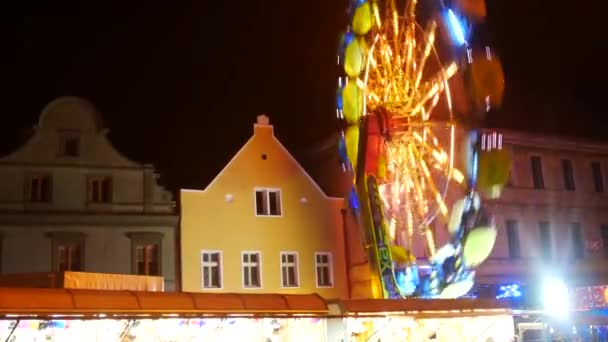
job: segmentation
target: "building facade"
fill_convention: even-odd
[[[181,190],[181,243],[182,289],[189,292],[230,292],[294,294],[299,293],[317,293],[326,298],[347,298],[343,220],[344,199],[328,197],[316,184],[274,135],[273,128],[267,117],[261,115],[254,126],[254,134],[210,184],[203,190]]]
[[[484,204],[494,216],[498,231],[497,239],[491,255],[476,271],[476,280],[480,286],[478,290],[480,296],[494,297],[502,285],[519,284],[538,284],[543,277],[550,276],[563,279],[572,287],[591,285],[608,284],[608,185],[606,176],[608,168],[608,144],[548,135],[504,130],[486,130],[484,134],[501,133],[501,148],[510,150],[512,159],[510,179],[499,200],[484,200]],[[337,152],[337,138],[333,137],[299,156],[309,168],[314,176],[328,193],[337,196],[344,195],[349,190],[350,182],[341,169]],[[367,257],[362,251],[361,241],[356,241],[357,229],[352,227],[353,222],[348,222],[347,228],[351,242],[349,250],[350,274],[356,274],[357,268],[366,263]],[[436,245],[440,246],[450,239],[443,221],[436,219],[434,226]],[[464,195],[464,187],[451,183],[446,201],[448,208],[458,199]],[[424,248],[412,248],[419,261],[424,263],[428,257],[424,255]],[[463,131],[456,133],[457,151],[463,142]],[[415,245],[424,246],[426,242],[422,236],[415,240]],[[462,158],[456,155],[455,162],[458,168],[462,170]],[[352,292],[358,286],[351,280]],[[363,280],[361,287],[367,286]]]
[[[115,149],[106,136],[107,130],[103,125],[100,115],[90,103],[77,97],[64,97],[52,101],[42,112],[32,137],[22,146],[12,153],[0,159],[0,265],[2,273],[77,271],[153,275],[164,276],[166,291],[175,287],[175,256],[176,244],[175,235],[178,219],[171,193],[158,184],[158,175],[152,165],[140,164],[130,160]]]
[[[501,198],[487,204],[494,215],[500,231],[491,257],[479,268],[478,277],[480,282],[488,284],[531,283],[548,276],[561,278],[572,287],[584,285],[608,283],[608,264],[606,260],[608,253],[608,192],[606,173],[608,169],[608,144],[523,132],[503,131],[503,148],[511,150],[512,162],[510,180]]]

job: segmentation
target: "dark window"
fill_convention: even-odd
[[[221,275],[221,254],[218,252],[203,252],[202,260],[203,274],[203,288],[222,288]]]
[[[539,156],[532,156],[531,159],[531,164],[533,180],[533,185],[535,189],[544,189],[544,183],[542,166],[541,159]]]
[[[297,255],[294,253],[285,253],[281,255],[282,287],[299,287],[298,274]]]
[[[315,258],[316,264],[316,271],[317,287],[327,287],[332,286],[331,258],[329,253],[317,253]]]
[[[604,251],[605,256],[608,257],[608,224],[602,224],[601,227],[601,231],[602,247]]]
[[[271,190],[262,189],[256,190],[255,195],[256,214],[260,216],[281,216],[281,194],[280,190]]]
[[[603,177],[601,166],[602,165],[598,162],[592,162],[591,164],[593,180],[594,180],[594,188],[596,192],[603,192],[604,190]]]
[[[541,221],[539,224],[540,246],[541,248],[541,257],[546,260],[550,259],[552,255],[552,247],[550,227],[549,222]]]
[[[583,237],[582,230],[579,223],[571,223],[572,249],[572,254],[574,258],[579,259],[584,258],[584,242]]]
[[[71,138],[67,138],[64,142],[64,149],[63,151],[65,156],[77,157],[80,153],[80,142],[78,138],[76,137],[69,137]]]
[[[565,190],[570,191],[574,191],[575,189],[575,185],[573,173],[573,168],[572,161],[567,159],[563,159],[562,162],[563,175],[564,185]]]
[[[506,229],[508,242],[509,256],[511,258],[520,258],[521,256],[520,242],[519,238],[517,221],[513,220],[506,220]]]
[[[32,202],[51,202],[52,187],[51,178],[49,175],[35,175],[30,177],[29,192],[29,200]]]
[[[89,201],[95,203],[110,203],[112,200],[112,183],[110,177],[92,177],[90,181]]]
[[[259,253],[255,252],[251,252],[242,254],[243,278],[243,286],[246,288],[258,288],[261,286],[260,267],[260,260]]]

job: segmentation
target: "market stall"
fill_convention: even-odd
[[[64,289],[0,288],[0,340],[13,342],[28,341],[192,341],[325,341],[326,325],[327,306],[321,297],[314,295],[167,293],[155,292],[115,291]]]

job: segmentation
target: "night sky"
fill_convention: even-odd
[[[136,161],[153,163],[162,174],[160,181],[171,188],[204,188],[251,135],[253,122],[258,114],[267,113],[275,127],[276,134],[295,156],[313,154],[318,142],[336,131],[334,98],[337,73],[335,63],[336,47],[345,24],[346,0],[315,0],[304,2],[277,0],[233,1],[194,1],[179,4],[123,1],[118,7],[113,2],[88,0],[81,3],[70,1],[38,1],[1,11],[0,98],[3,123],[0,127],[0,150],[3,154],[16,148],[30,132],[44,106],[54,98],[66,95],[81,96],[91,101],[103,115],[111,140],[120,151]],[[608,140],[605,107],[599,105],[606,96],[605,28],[599,7],[585,1],[507,0],[488,0],[488,21],[496,52],[502,58],[506,76],[505,106],[488,119],[486,125]]]

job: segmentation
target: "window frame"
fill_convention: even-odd
[[[595,193],[603,193],[605,192],[604,175],[602,166],[601,162],[597,161],[592,161],[590,164],[592,174],[593,188]]]
[[[93,175],[87,175],[87,192],[86,196],[87,200],[87,203],[98,205],[111,204],[113,203],[114,195],[114,183],[112,175],[100,174],[95,174]],[[98,201],[94,200],[94,182],[101,180],[107,180],[109,184],[108,197],[109,197],[107,201]],[[100,190],[100,196],[103,197],[103,183]]]
[[[541,190],[545,189],[544,175],[542,159],[541,155],[530,155],[530,164],[532,176],[532,182],[533,188],[537,190]],[[538,164],[535,162],[538,161]],[[538,170],[538,175],[537,173]]]
[[[282,199],[283,199],[282,192],[281,188],[259,187],[255,187],[253,192],[254,200],[254,213],[256,217],[275,217],[273,218],[283,217],[284,211]],[[268,213],[258,214],[257,193],[261,191],[265,192],[265,196],[264,200],[266,201],[268,208]],[[270,192],[278,193],[279,214],[277,215],[270,214]]]
[[[603,254],[604,258],[608,258],[608,224],[600,224],[600,237],[602,245]]]
[[[261,251],[257,250],[249,250],[241,252],[241,270],[242,288],[248,290],[257,290],[263,288],[262,269],[262,255]],[[246,282],[245,271],[245,267],[254,267],[257,266],[258,279],[259,285],[255,286],[247,285]],[[250,256],[255,254],[258,258],[257,265],[251,266],[252,262],[248,260],[247,265],[244,260],[245,254]]]
[[[296,251],[280,251],[280,257],[279,270],[280,274],[281,288],[286,289],[299,289],[301,285],[301,282],[299,266],[299,253]],[[295,261],[293,266],[295,269],[295,285],[285,285],[285,280],[283,274],[283,268],[286,264],[283,262],[283,258],[284,254],[285,256],[294,255],[295,257]],[[289,267],[289,265],[286,266]]]
[[[553,235],[551,232],[551,223],[546,220],[541,220],[538,224],[540,255],[542,260],[549,261],[553,256]],[[546,227],[547,236],[548,240],[547,242],[543,239],[543,235]],[[548,247],[547,250],[543,247]]]
[[[521,240],[519,234],[519,221],[512,219],[507,219],[505,223],[505,231],[507,235],[507,240],[509,256],[510,259],[522,259],[521,248]]]
[[[224,286],[224,279],[223,256],[223,251],[219,250],[201,250],[200,258],[201,266],[201,290],[208,290],[212,291],[223,290]],[[205,284],[204,270],[207,265],[205,264],[204,257],[205,253],[210,255],[215,254],[219,254],[219,260],[217,265],[219,272],[219,283],[220,281],[219,287],[206,287]],[[208,267],[214,267],[212,265]],[[206,262],[210,263],[211,261]]]
[[[315,272],[315,283],[317,288],[332,288],[336,285],[334,279],[333,257],[332,253],[327,251],[323,252],[314,252]],[[320,284],[319,279],[319,267],[328,267],[329,285],[324,285]],[[317,258],[319,256],[327,256],[327,264],[320,264]]]
[[[162,241],[164,237],[164,234],[159,232],[130,232],[125,234],[131,241],[131,274],[136,275],[159,276],[163,276],[163,246]],[[140,246],[147,246],[149,245],[157,245],[158,269],[158,274],[138,274],[138,261],[137,248]]]
[[[25,193],[25,198],[27,202],[32,203],[53,203],[53,177],[52,173],[48,172],[30,172],[26,174],[26,182],[24,191]],[[44,179],[48,179],[48,200],[39,199],[41,200],[36,199],[36,200],[32,198],[33,181],[37,178]],[[40,194],[41,198],[44,197],[41,189]]]
[[[80,131],[76,130],[58,130],[59,143],[57,156],[61,157],[74,158],[79,158],[82,154],[82,135]],[[71,154],[67,153],[66,149],[66,145],[70,140],[75,140],[77,143],[76,150],[77,150],[75,154]]]
[[[86,268],[86,264],[85,263],[86,259],[85,255],[86,251],[86,234],[81,232],[49,232],[45,234],[51,241],[51,268],[53,272],[85,272]],[[74,245],[79,246],[80,250],[80,270],[72,270],[70,265],[70,269],[60,270],[60,261],[59,248],[62,246],[69,246]]]
[[[576,191],[576,183],[574,173],[574,162],[570,159],[565,158],[561,159],[564,190],[571,192]]]
[[[580,223],[581,222],[571,222],[569,225],[569,233],[571,239],[572,252],[571,257],[576,260],[581,260],[585,259],[586,255],[585,250],[585,235],[584,230]],[[577,244],[576,237],[578,235],[579,240]]]

